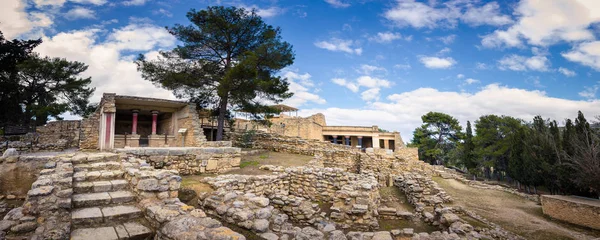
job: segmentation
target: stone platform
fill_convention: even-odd
[[[541,200],[543,213],[553,218],[579,225],[600,230],[600,200],[574,196],[550,195],[542,195]]]
[[[205,173],[219,173],[238,168],[241,160],[241,149],[234,147],[179,147],[157,148],[139,147],[141,148],[129,148],[115,149],[115,153],[121,153],[133,157],[140,158],[156,168],[162,168],[172,170],[177,170],[181,175],[185,175]]]

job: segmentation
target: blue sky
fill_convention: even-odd
[[[394,1],[363,0],[359,1],[336,0],[286,1],[205,1],[193,0],[167,1],[145,0],[116,1],[98,0],[2,0],[4,6],[0,11],[0,30],[9,38],[43,38],[44,42],[36,51],[43,55],[66,58],[84,62],[91,67],[84,75],[91,76],[97,90],[92,100],[97,101],[103,92],[115,92],[119,94],[173,98],[170,92],[157,88],[142,78],[131,61],[139,52],[153,58],[159,50],[172,49],[179,42],[164,30],[164,26],[189,23],[185,15],[190,8],[201,9],[211,5],[219,5],[255,8],[267,23],[281,28],[284,40],[292,44],[296,54],[296,63],[280,72],[291,82],[290,88],[296,95],[284,103],[300,108],[303,116],[321,112],[325,114],[329,125],[378,125],[384,129],[400,131],[405,140],[410,139],[412,132],[420,123],[420,116],[429,111],[440,111],[456,116],[464,126],[467,120],[475,121],[482,114],[505,114],[529,120],[537,114],[560,121],[575,117],[578,109],[590,117],[599,115],[600,103],[598,99],[600,60],[599,22],[600,18],[600,1],[579,0],[536,1],[532,0],[492,1],[475,0],[425,1],[406,0]]]

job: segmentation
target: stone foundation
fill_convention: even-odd
[[[557,219],[582,226],[600,230],[600,200],[596,199],[592,199],[574,196],[548,195],[542,195],[541,200],[543,213],[553,218]]]
[[[199,148],[185,147],[183,148],[133,148],[115,149],[115,152],[125,154],[126,156],[138,158],[144,160],[155,168],[172,170],[176,170],[180,174],[185,175],[205,173],[216,173],[225,172],[229,170],[238,168],[241,160],[241,149],[232,147],[223,147],[213,148],[205,147]]]
[[[287,214],[295,222],[306,224],[312,224],[319,219],[319,211],[317,202],[331,204],[331,216],[327,216],[344,228],[352,227],[358,229],[376,229],[378,225],[376,217],[376,211],[380,200],[378,183],[373,175],[349,173],[337,168],[322,168],[296,167],[287,169],[283,172],[273,175],[255,176],[233,175],[224,175],[213,178],[208,178],[204,180],[214,188],[229,192],[238,191],[244,194],[249,193],[269,198],[275,207]],[[214,207],[216,204],[207,200],[203,203]]]

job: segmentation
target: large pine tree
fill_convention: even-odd
[[[193,9],[186,15],[192,24],[187,26],[177,24],[173,27],[166,28],[183,44],[170,51],[162,52],[157,60],[146,60],[142,55],[136,63],[144,78],[173,91],[177,97],[184,98],[214,108],[218,113],[218,123],[217,140],[222,140],[225,119],[229,108],[234,107],[253,113],[265,112],[267,102],[278,102],[293,95],[288,90],[288,81],[275,75],[281,69],[293,63],[294,55],[291,44],[281,40],[281,30],[267,24],[253,11],[249,12],[242,8],[217,6],[198,11]]]

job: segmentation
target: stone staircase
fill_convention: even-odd
[[[135,194],[130,189],[128,182],[124,178],[124,173],[121,169],[121,165],[118,155],[104,153],[85,155],[77,155],[73,157],[72,162],[74,167],[72,205],[71,219],[72,225],[71,240],[86,240],[97,239],[101,240],[124,239],[151,239],[155,235],[144,218],[142,210],[136,206]]]

